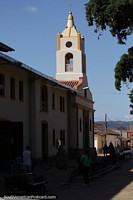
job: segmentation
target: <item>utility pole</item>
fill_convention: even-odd
[[[122,122],[121,122],[120,135],[120,140],[121,138],[120,143],[121,148],[122,146]]]
[[[105,141],[106,143],[107,131],[107,114],[105,114]]]

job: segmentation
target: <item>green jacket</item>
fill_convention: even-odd
[[[84,154],[85,155],[82,155],[80,159],[80,163],[84,166],[86,166],[90,167],[92,163],[91,156],[89,159],[88,155]]]

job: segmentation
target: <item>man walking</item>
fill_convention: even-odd
[[[28,146],[26,146],[26,148],[23,152],[23,170],[27,171],[31,171],[31,156],[30,147]]]
[[[80,163],[82,166],[82,172],[84,177],[84,181],[85,185],[88,185],[89,183],[89,172],[92,162],[90,155],[88,150],[85,150],[85,152],[82,156],[81,154]]]

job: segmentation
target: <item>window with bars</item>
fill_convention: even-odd
[[[55,110],[55,94],[53,92],[52,97],[52,109]]]
[[[45,85],[41,85],[41,110],[45,112],[48,112],[48,97],[47,86]]]
[[[19,100],[22,101],[24,100],[24,88],[23,81],[19,81]]]
[[[80,125],[79,129],[80,127],[80,133],[82,130],[82,121],[80,117]]]
[[[64,147],[65,143],[65,130],[60,130],[60,135],[61,145],[63,145]]]
[[[55,129],[53,129],[53,146],[56,146],[55,133]]]
[[[5,78],[4,74],[0,74],[0,96],[4,96],[5,94]]]
[[[61,97],[60,95],[60,110],[61,112],[65,112],[65,101],[64,97]]]
[[[11,99],[15,99],[15,80],[16,79],[12,78],[10,80],[10,97]]]

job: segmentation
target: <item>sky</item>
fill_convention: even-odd
[[[122,54],[127,53],[128,48],[132,46],[132,41],[131,43],[132,36],[129,37],[125,45],[119,45],[116,38],[113,38],[111,34],[108,30],[103,32],[99,40],[97,34],[93,32],[95,27],[90,27],[88,26],[85,14],[85,4],[90,0],[0,0],[0,22],[1,26],[0,35],[0,41],[16,50],[13,52],[8,52],[7,55],[12,57],[37,70],[49,76],[55,76],[56,72],[56,62],[57,40],[57,33],[61,32],[65,29],[69,12],[71,10],[74,18],[74,22],[77,29],[85,38],[85,42],[86,60],[88,83],[93,96],[94,106],[95,112],[94,117],[95,121],[104,121],[107,113],[107,121],[117,121],[115,120],[125,121],[129,121],[133,120],[133,115],[130,115],[130,102],[128,96],[130,90],[124,84],[121,91],[116,91],[114,84],[114,69]]]

